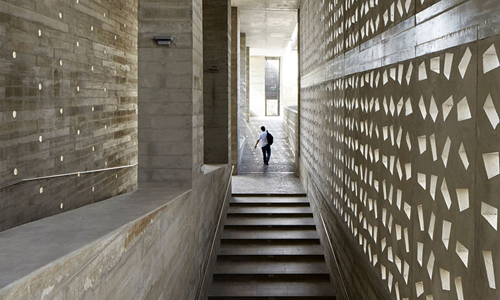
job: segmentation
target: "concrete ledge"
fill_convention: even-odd
[[[88,247],[112,236],[116,231],[130,223],[152,213],[172,200],[186,197],[187,190],[172,189],[155,186],[147,186],[136,191],[51,217],[20,226],[0,233],[0,251],[1,255],[0,266],[0,299],[4,296],[5,288],[34,272],[78,250]]]

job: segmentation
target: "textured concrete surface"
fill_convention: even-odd
[[[299,154],[299,125],[298,120],[299,122],[298,107],[296,106],[288,106],[283,109],[283,127],[284,133],[288,140],[291,152],[294,160],[298,160]]]
[[[67,255],[97,241],[103,237],[127,224],[136,220],[166,204],[177,197],[185,199],[187,195],[180,196],[188,191],[160,188],[147,188],[113,198],[65,213],[11,229],[0,233],[0,250],[2,254],[0,280],[0,288],[3,288],[17,280]]]
[[[246,123],[247,115],[246,117],[247,109],[247,61],[246,63],[247,56],[246,37],[245,33],[241,32],[240,37],[240,59],[239,57],[240,65],[239,90],[238,111],[238,137],[245,136],[246,127]],[[241,148],[241,142],[238,146]]]
[[[231,11],[230,0],[205,0],[203,12],[203,60],[204,68],[203,72],[204,78],[203,96],[204,138],[204,162],[210,164],[229,163],[231,154],[228,137],[230,128],[231,70]],[[210,68],[216,67],[218,70],[211,71]]]
[[[195,299],[200,288],[202,277],[206,269],[212,241],[230,176],[230,169],[226,166],[214,169],[199,178],[191,191],[175,190],[149,184],[134,192],[12,229],[0,233],[0,249],[2,253],[0,280],[0,300],[51,299],[121,299]]]
[[[199,173],[200,167],[203,162],[203,132],[203,67],[202,14],[201,1],[177,1],[173,3],[161,3],[153,1],[141,1],[139,9],[139,116],[139,182],[161,182],[180,187],[190,188],[195,172]],[[159,46],[153,36],[171,34],[175,36],[174,42],[169,46]]]
[[[343,278],[353,299],[496,299],[499,295],[497,288],[499,259],[497,225],[498,194],[495,188],[498,175],[498,140],[494,132],[497,128],[499,101],[496,82],[499,68],[498,37],[498,3],[490,1],[408,1],[409,6],[379,2],[373,6],[354,0],[345,12],[342,8],[343,2],[325,1],[334,10],[327,10],[317,1],[303,1],[301,9],[301,20],[300,163],[301,177],[315,210],[323,215],[327,228],[321,238],[330,237],[344,278],[337,276],[337,283]],[[380,18],[380,25],[373,31],[370,20]],[[337,267],[333,256],[329,260],[332,271]],[[333,44],[331,38],[323,38],[328,32],[333,33]],[[358,10],[362,12],[359,18],[351,18]],[[491,38],[478,41],[482,33]],[[483,23],[491,29],[485,34]],[[344,18],[335,18],[342,11]]]
[[[238,153],[240,144],[239,125],[240,84],[240,15],[237,7],[232,7],[231,10],[231,111],[231,130],[230,134],[231,144],[231,163],[235,167],[234,171],[236,175],[238,171]]]
[[[106,1],[50,1],[41,3],[36,1],[2,1],[0,7],[0,186],[22,179],[130,165],[137,161],[137,0]],[[77,178],[66,177],[17,185],[0,191],[0,231],[102,200],[137,188],[137,168],[132,168],[121,171],[94,173]]]

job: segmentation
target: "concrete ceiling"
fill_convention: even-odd
[[[239,7],[241,32],[246,34],[247,46],[250,47],[250,54],[253,56],[280,56],[284,53],[293,33],[297,23],[297,11],[300,0],[232,0],[232,6]]]

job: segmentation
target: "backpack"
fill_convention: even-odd
[[[272,145],[273,143],[273,139],[274,139],[272,135],[267,131],[267,139],[268,145]]]

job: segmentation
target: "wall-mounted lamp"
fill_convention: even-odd
[[[175,37],[176,36],[170,35],[164,35],[160,36],[154,36],[155,40],[157,41],[158,45],[169,45],[174,41]]]
[[[218,73],[219,71],[219,67],[215,66],[211,66],[213,67],[209,67],[209,71],[212,73]]]

